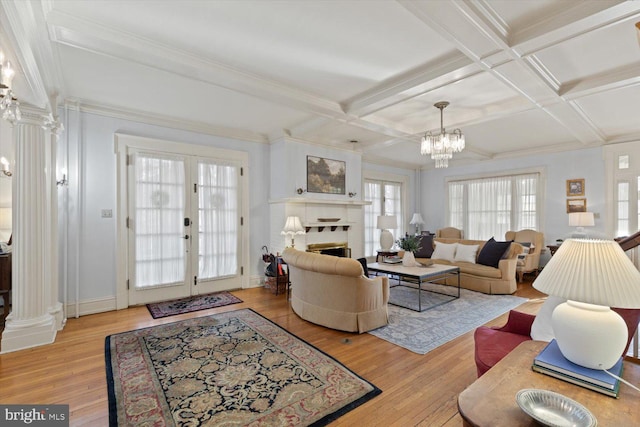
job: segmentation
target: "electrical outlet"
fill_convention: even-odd
[[[102,209],[101,213],[101,217],[104,218],[112,218],[112,209]]]

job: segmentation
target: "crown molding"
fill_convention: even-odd
[[[173,117],[166,116],[119,107],[95,104],[88,101],[68,99],[64,103],[65,107],[72,111],[77,111],[130,121],[133,121],[158,126],[204,134],[220,137],[244,141],[268,144],[269,142],[268,138],[264,135],[239,129],[215,126],[201,122],[184,120]]]
[[[189,52],[152,40],[141,37],[119,29],[105,27],[99,23],[54,10],[49,15],[51,37],[53,41],[92,52],[140,64],[195,80],[294,108],[302,109],[308,112],[335,118],[344,118],[346,115],[338,103],[289,86],[281,82],[260,76],[204,57],[196,52]]]

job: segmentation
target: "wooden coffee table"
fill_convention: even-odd
[[[586,407],[596,418],[599,426],[627,426],[638,425],[640,414],[638,407],[640,394],[624,383],[620,385],[619,398],[616,399],[543,374],[532,371],[531,367],[533,359],[545,346],[547,342],[535,341],[525,341],[461,393],[458,397],[458,410],[464,421],[464,426],[493,427],[540,426],[519,408],[515,398],[517,392],[522,389],[531,388],[554,391],[574,400]],[[635,385],[640,384],[640,366],[625,360],[622,378]]]
[[[447,302],[460,297],[460,270],[457,266],[434,264],[429,266],[413,267],[407,267],[402,264],[373,263],[367,265],[369,272],[379,272],[398,277],[398,286],[402,286],[402,279],[408,279],[418,285],[418,311],[411,307],[397,304],[389,302],[389,304],[397,305],[411,310],[420,312],[423,311],[420,295],[423,292],[428,292],[441,294],[452,298]],[[450,275],[457,275],[457,295],[452,295],[422,288],[422,283],[430,283]],[[432,305],[430,308],[436,307]]]

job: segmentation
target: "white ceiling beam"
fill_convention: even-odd
[[[140,64],[176,74],[188,78],[256,97],[285,106],[332,118],[346,118],[345,113],[337,102],[331,101],[286,85],[282,83],[204,58],[196,53],[177,49],[127,32],[103,26],[96,22],[78,18],[54,9],[48,16],[53,40],[59,43],[100,54]]]
[[[579,36],[629,20],[637,19],[640,15],[640,2],[636,1],[602,1],[600,2],[581,2],[570,9],[547,20],[536,23],[529,27],[516,32],[510,39],[512,48],[520,56],[532,55],[540,51],[560,44]],[[558,2],[560,6],[563,2]]]
[[[594,94],[612,90],[632,87],[640,84],[640,62],[630,65],[583,79],[566,83],[561,86],[559,94],[565,99],[576,99]]]
[[[445,58],[440,58],[432,63],[426,64],[403,75],[395,77],[343,103],[343,108],[347,113],[361,117],[421,95],[438,88],[477,74],[482,71],[465,56],[458,53],[454,53]]]

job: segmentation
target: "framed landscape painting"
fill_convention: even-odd
[[[580,212],[585,212],[587,211],[586,204],[586,198],[580,198],[576,199],[567,199],[567,213]]]
[[[307,191],[317,193],[345,194],[346,180],[346,162],[313,156],[307,156]]]

